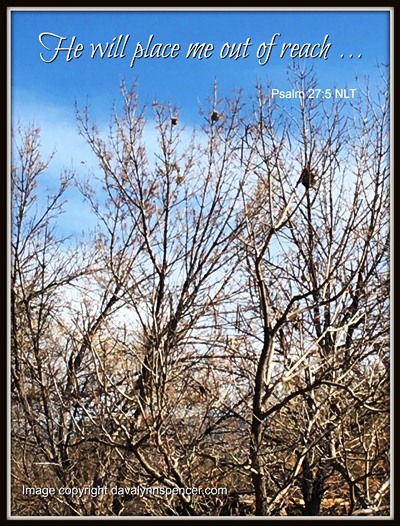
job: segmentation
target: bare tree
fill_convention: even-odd
[[[94,230],[77,246],[57,236],[57,220],[62,210],[63,196],[74,174],[63,174],[59,190],[42,205],[44,193],[35,187],[49,167],[40,157],[39,129],[29,128],[16,143],[12,176],[12,254],[11,287],[13,513],[17,515],[350,515],[387,515],[389,503],[389,332],[388,95],[383,75],[380,92],[366,86],[351,106],[340,99],[300,99],[291,105],[271,99],[269,87],[259,85],[253,102],[239,92],[227,99],[218,98],[217,85],[202,112],[203,126],[188,132],[178,108],[169,102],[140,105],[136,88],[122,84],[108,130],[100,130],[87,108],[76,108],[79,132],[96,156],[99,165],[83,180],[73,177],[97,221]],[[317,86],[313,73],[296,67],[289,73],[297,91]],[[42,491],[22,493],[20,487],[57,489],[51,498]]]
[[[72,174],[66,172],[61,176],[58,189],[52,194],[48,193],[39,201],[39,189],[44,172],[48,169],[50,159],[44,162],[40,154],[40,130],[32,125],[25,130],[18,130],[14,144],[14,156],[16,163],[12,170],[11,179],[12,200],[11,207],[11,275],[10,280],[11,352],[12,431],[14,479],[19,486],[33,484],[41,476],[46,483],[45,466],[51,465],[61,480],[65,481],[61,453],[58,396],[54,383],[65,359],[58,332],[61,328],[57,320],[64,308],[64,298],[61,291],[92,270],[92,261],[57,233],[57,221],[62,211],[64,195],[71,181]],[[21,502],[16,509],[24,512],[25,504],[29,509],[32,504]],[[48,510],[47,505],[43,499],[41,505]]]
[[[358,102],[347,112],[341,99],[325,101],[303,97],[298,108],[280,108],[260,86],[251,137],[246,150],[246,162],[252,165],[257,191],[243,194],[248,233],[242,238],[246,269],[252,291],[245,332],[254,334],[252,345],[259,354],[255,377],[250,455],[256,499],[256,513],[260,515],[280,514],[289,493],[302,500],[297,512],[307,515],[323,513],[323,500],[332,479],[348,486],[349,494],[342,499],[349,504],[344,513],[352,514],[356,509],[372,510],[376,508],[374,497],[386,483],[388,475],[388,308],[389,178],[388,89],[383,78],[382,90],[375,99],[371,91],[360,91]],[[311,73],[295,67],[291,75],[297,92],[310,93],[317,83]],[[362,416],[363,429],[349,422]],[[277,441],[287,453],[277,457]],[[368,489],[373,479],[374,492]]]

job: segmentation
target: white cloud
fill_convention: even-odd
[[[29,94],[14,90],[12,105],[12,119],[11,126],[13,131],[18,127],[24,129],[31,125],[40,128],[41,157],[46,161],[54,154],[48,168],[41,178],[42,187],[38,191],[54,191],[58,187],[60,175],[67,170],[73,169],[78,175],[87,172],[88,168],[94,168],[98,165],[95,157],[88,146],[78,132],[73,106],[69,109],[46,102],[35,100]],[[70,188],[65,195],[66,199],[65,212],[60,218],[59,223],[60,235],[78,234],[92,222],[89,208],[85,207],[82,195],[74,188]],[[85,166],[80,161],[86,161]]]
[[[46,160],[54,153],[48,169],[41,178],[43,194],[46,190],[53,192],[58,186],[59,176],[66,170],[73,170],[78,179],[85,178],[99,169],[99,161],[83,138],[79,135],[74,106],[69,107],[59,106],[46,100],[33,99],[32,95],[18,90],[14,90],[12,105],[12,128],[16,129],[19,125],[24,128],[32,124],[40,129],[42,159]],[[61,217],[59,223],[60,235],[66,235],[80,234],[84,230],[95,226],[95,219],[92,214],[89,206],[76,188],[70,188],[65,194],[67,201],[65,208],[65,212]],[[157,138],[158,134],[153,121],[149,120],[144,132],[143,139],[147,151],[150,164],[154,161],[153,153],[160,149]],[[103,137],[107,136],[111,114],[107,115],[107,120],[98,120],[94,110],[93,117]],[[192,128],[187,128],[182,134],[183,147],[189,143],[192,132]]]

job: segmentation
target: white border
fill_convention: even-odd
[[[166,12],[170,11],[203,12],[269,12],[297,12],[301,11],[320,12],[328,11],[361,12],[369,11],[376,12],[390,12],[389,34],[390,94],[390,184],[393,185],[394,164],[394,80],[394,6],[374,7],[245,7],[132,7],[86,7],[7,7],[7,137],[7,218],[10,218],[11,202],[9,187],[10,181],[8,176],[11,172],[11,63],[11,40],[12,36],[11,19],[12,12],[55,12],[59,11],[78,12]],[[141,520],[292,520],[394,520],[394,421],[394,369],[393,365],[394,339],[394,304],[391,300],[390,313],[390,347],[391,351],[390,392],[391,397],[390,404],[391,415],[390,420],[390,459],[391,463],[390,488],[390,516],[358,517],[345,516],[333,517],[329,516],[311,517],[246,516],[242,517],[201,516],[195,517],[141,516],[109,516],[101,517],[97,516],[79,517],[66,516],[61,517],[53,516],[16,516],[10,515],[11,498],[11,480],[10,457],[7,458],[7,520]],[[394,246],[394,197],[391,191],[390,196],[390,276],[394,270],[393,252]],[[7,409],[10,409],[10,384],[11,358],[9,332],[7,332]],[[11,318],[10,313],[10,289],[9,282],[11,263],[8,253],[7,264],[7,324]],[[11,227],[9,222],[7,226],[7,241],[8,247],[11,239]],[[390,298],[394,297],[394,281],[390,278]],[[7,438],[8,451],[11,451],[11,436],[9,432]]]

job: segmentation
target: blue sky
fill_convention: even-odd
[[[285,43],[312,44],[321,43],[328,33],[331,46],[326,58],[304,59],[309,65],[313,64],[321,89],[353,87],[355,75],[377,77],[377,64],[389,64],[389,11],[327,11],[262,10],[180,11],[147,11],[21,10],[10,11],[11,29],[11,109],[12,125],[34,122],[41,127],[44,152],[56,149],[55,165],[57,169],[72,163],[76,166],[86,157],[85,145],[77,135],[74,108],[75,100],[81,108],[88,101],[93,115],[98,120],[108,123],[113,102],[118,97],[119,83],[124,79],[128,85],[137,78],[141,102],[150,102],[155,98],[163,102],[171,99],[180,109],[180,118],[188,127],[201,123],[197,108],[211,95],[214,78],[218,80],[219,96],[229,96],[234,88],[243,88],[246,94],[253,95],[256,81],[268,82],[277,89],[289,89],[286,72],[293,59],[287,55],[280,59],[281,46]],[[61,46],[69,46],[75,35],[75,44],[83,44],[82,56],[66,62],[67,52],[61,52],[52,63],[44,63],[39,54],[48,60],[55,53],[45,49],[39,40],[40,33],[51,33],[66,38]],[[138,41],[145,47],[152,33],[154,43],[181,45],[177,58],[144,58],[136,60],[134,66],[130,67],[132,56]],[[124,58],[91,58],[91,44],[110,42],[120,35],[129,35]],[[252,45],[248,47],[248,57],[236,59],[220,59],[220,50],[225,43],[243,44],[249,37]],[[214,50],[210,58],[201,60],[185,57],[189,44],[196,42],[213,44]],[[256,54],[262,42],[269,43],[274,33],[280,33],[268,62],[263,66],[259,64]],[[59,40],[46,36],[42,41],[53,48]]]
[[[198,99],[203,100],[209,95],[213,80],[216,76],[222,93],[239,86],[251,90],[257,79],[268,79],[284,87],[287,67],[292,60],[289,56],[279,57],[281,45],[285,43],[320,43],[328,33],[331,45],[327,59],[305,59],[313,64],[324,87],[351,84],[356,73],[360,76],[376,74],[375,66],[378,61],[388,63],[389,47],[389,12],[363,11],[221,11],[123,11],[45,11],[13,11],[11,17],[12,38],[11,43],[12,71],[13,115],[17,116],[26,102],[50,104],[71,109],[76,99],[85,101],[87,96],[93,105],[107,112],[118,90],[119,81],[123,78],[128,82],[137,77],[141,94],[144,98],[173,99],[193,118],[197,113]],[[50,57],[52,53],[40,44],[38,36],[46,31],[66,38],[62,46],[69,46],[73,36],[84,46],[81,57],[68,62],[64,51],[51,63],[44,63],[39,56]],[[131,59],[138,40],[144,47],[152,33],[154,43],[179,43],[181,49],[177,58],[144,58],[136,60],[134,66],[130,67]],[[90,43],[109,42],[120,35],[129,35],[125,58],[90,58]],[[236,59],[220,59],[219,52],[225,43],[244,43],[249,36],[252,44],[248,49],[249,57]],[[185,57],[190,42],[205,42],[214,44],[213,56],[201,60]],[[260,66],[256,55],[258,47],[264,42],[269,43],[274,32],[281,34],[267,64]],[[54,46],[58,39],[49,37],[45,42]],[[352,52],[354,59],[347,58]]]

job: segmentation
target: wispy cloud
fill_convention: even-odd
[[[11,127],[13,131],[20,127],[24,129],[32,125],[40,129],[40,147],[42,159],[46,161],[52,157],[47,170],[41,176],[39,190],[39,199],[48,192],[53,192],[58,188],[60,176],[67,171],[72,171],[79,177],[90,169],[95,169],[98,164],[94,155],[82,137],[79,136],[73,106],[69,109],[46,102],[32,100],[29,94],[20,92],[13,94],[12,117]],[[83,226],[87,227],[93,224],[89,208],[85,205],[83,197],[75,187],[71,187],[65,194],[66,201],[63,213],[58,224],[60,235],[64,236],[80,234],[83,230]]]
[[[41,155],[44,160],[52,158],[48,168],[41,178],[39,190],[39,199],[45,196],[47,192],[54,192],[58,187],[60,176],[67,171],[72,171],[75,175],[75,179],[82,181],[91,175],[99,173],[99,161],[79,132],[73,105],[69,108],[46,101],[40,100],[34,100],[30,94],[15,90],[12,117],[12,129],[19,127],[23,129],[31,125],[40,128],[41,146]],[[78,235],[95,226],[96,220],[84,198],[77,188],[73,186],[65,192],[66,202],[63,213],[58,224],[59,232],[61,236]],[[154,121],[149,119],[144,131],[143,139],[148,155],[149,162],[151,167],[155,159],[155,153],[159,150],[158,137]],[[98,120],[95,111],[92,116],[101,134],[106,138],[109,129],[110,113],[106,121],[103,115]],[[182,147],[189,144],[193,129],[190,125],[181,133]],[[92,180],[93,185],[96,189],[96,181]],[[198,139],[203,134],[199,130]]]

